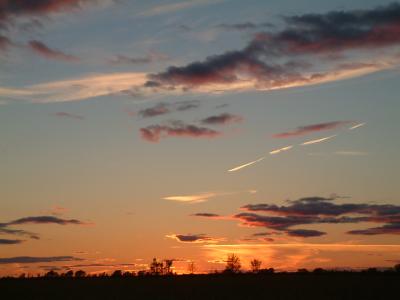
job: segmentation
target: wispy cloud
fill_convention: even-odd
[[[166,4],[156,5],[140,13],[139,12],[139,16],[148,17],[156,16],[164,14],[174,13],[183,10],[189,9],[198,6],[213,4],[219,3],[225,0],[187,0],[183,1]]]
[[[368,155],[368,152],[356,151],[338,151],[334,152],[335,155],[350,156],[364,156]]]
[[[334,135],[333,135],[326,137],[318,139],[314,139],[314,140],[307,141],[301,144],[302,145],[309,145],[323,142],[331,139],[337,136],[336,134]]]
[[[84,118],[83,116],[79,115],[66,112],[56,112],[51,115],[64,118],[68,118],[78,120],[83,120]]]
[[[35,40],[31,40],[28,45],[31,50],[37,54],[45,58],[63,61],[71,62],[75,62],[79,61],[79,58],[75,56],[67,54],[59,50],[53,49],[47,46],[47,45],[40,41]]]
[[[215,193],[202,193],[198,194],[190,195],[170,196],[164,197],[161,199],[167,200],[180,202],[191,203],[195,203],[204,202],[210,199],[220,195],[221,194]]]
[[[148,64],[156,62],[160,62],[168,60],[170,58],[165,54],[157,52],[150,52],[150,53],[144,56],[140,57],[131,57],[124,55],[116,55],[108,61],[112,64],[119,65],[125,65]]]

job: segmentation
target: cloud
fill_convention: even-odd
[[[6,223],[0,223],[0,234],[5,234],[21,236],[26,236],[32,239],[40,239],[39,235],[38,234],[23,230],[17,229],[8,228]]]
[[[220,217],[220,215],[213,213],[196,213],[191,215],[192,216],[200,217],[211,218],[216,218]]]
[[[219,28],[221,28],[227,30],[240,31],[244,31],[251,30],[260,29],[263,27],[270,27],[274,26],[270,23],[258,23],[248,22],[245,22],[241,23],[237,23],[229,24],[223,23],[216,26]]]
[[[218,193],[203,193],[199,194],[192,195],[174,196],[170,196],[164,197],[161,199],[175,201],[179,202],[194,203],[204,202],[210,199],[219,195]]]
[[[38,103],[49,103],[71,101],[78,101],[103,96],[121,94],[128,91],[131,91],[134,86],[142,86],[146,81],[146,74],[142,73],[111,73],[107,74],[96,74],[73,79],[69,79],[32,85],[21,88],[4,88],[0,87],[0,96],[4,98],[14,99]]]
[[[28,45],[31,50],[37,54],[45,58],[57,60],[70,62],[74,62],[79,61],[78,57],[66,54],[59,50],[52,49],[50,48],[42,42],[35,40],[31,40]]]
[[[154,105],[145,109],[140,110],[138,113],[141,116],[145,118],[155,117],[161,115],[168,114],[176,111],[180,111],[180,112],[198,108],[200,105],[199,101],[193,100],[191,101],[181,101],[173,103],[164,103],[162,102]]]
[[[151,52],[145,56],[141,57],[130,57],[123,55],[117,55],[108,61],[112,64],[119,65],[128,65],[145,64],[149,64],[151,63],[165,61],[169,59],[170,58],[166,55],[161,53],[155,52]]]
[[[371,235],[384,234],[400,234],[400,206],[387,204],[375,204],[353,203],[337,204],[332,201],[338,198],[309,197],[288,202],[291,204],[284,206],[279,206],[272,204],[251,204],[241,207],[248,212],[238,214],[232,217],[240,220],[245,225],[259,227],[264,227],[284,231],[288,234],[293,236],[296,232],[289,228],[293,226],[309,224],[324,224],[361,223],[365,222],[374,223],[383,223],[382,227],[376,227],[363,230],[354,230],[347,232],[350,234]],[[324,233],[310,232],[304,231],[304,236],[308,234],[317,236],[318,234],[322,235]],[[259,215],[252,212],[260,212],[270,214],[268,215]]]
[[[171,235],[166,235],[166,237],[177,240],[178,242],[187,243],[215,243],[220,241],[224,239],[210,237],[204,234],[173,234]]]
[[[398,3],[367,10],[341,11],[334,11],[321,14],[308,14],[284,18],[284,27],[280,30],[257,33],[245,47],[239,50],[233,50],[217,55],[210,56],[203,60],[190,63],[184,66],[171,66],[163,72],[150,75],[148,85],[162,87],[166,89],[189,89],[194,91],[211,92],[218,92],[253,89],[262,90],[268,90],[310,85],[359,76],[398,65],[400,61],[390,54],[383,54],[383,59],[377,58],[372,54],[372,50],[400,44],[399,32],[400,28],[399,16],[400,8]],[[353,57],[340,54],[349,52],[355,49],[365,50],[366,54],[362,59],[358,61]],[[332,60],[332,55],[340,59]]]
[[[139,111],[139,115],[140,115],[145,118],[153,117],[161,115],[170,113],[169,105],[165,103],[159,103],[151,107],[147,108]]]
[[[1,27],[6,28],[9,26],[13,18],[20,17],[43,16],[51,13],[74,9],[75,8],[79,8],[84,2],[88,2],[92,0],[37,0],[33,1],[27,0],[22,0],[18,1],[2,1],[0,4],[0,23]]]
[[[218,137],[222,135],[222,133],[218,131],[204,127],[200,127],[195,125],[182,123],[182,122],[177,121],[171,123],[167,125],[151,125],[140,129],[141,137],[145,140],[151,142],[159,142],[160,138],[173,137],[179,137],[202,138],[214,138]]]
[[[297,237],[301,237],[305,238],[310,237],[318,237],[326,234],[327,233],[315,230],[297,229],[293,229],[295,230],[289,230],[285,232],[290,236]]]
[[[77,120],[82,120],[85,118],[82,116],[66,112],[57,112],[53,114],[55,116],[65,118],[69,118]]]
[[[330,130],[339,128],[348,124],[352,122],[349,121],[335,121],[333,122],[321,123],[303,126],[300,126],[295,129],[291,131],[280,133],[274,135],[275,138],[284,138],[300,136],[306,135],[315,132]]]
[[[400,235],[400,217],[398,217],[398,221],[399,222],[395,223],[386,224],[380,227],[377,227],[359,230],[354,230],[346,232],[349,234],[358,235],[374,235],[389,234],[393,234]]]
[[[258,159],[241,165],[228,170],[228,172],[235,172],[252,165],[257,163],[265,159],[267,157],[262,157]]]
[[[21,256],[17,256],[19,257],[1,258],[0,259],[0,264],[11,264],[18,263],[22,264],[39,263],[55,262],[74,261],[78,261],[83,260],[83,259],[71,256],[64,256],[44,257],[39,257]]]
[[[369,154],[367,152],[355,151],[338,151],[334,152],[335,155],[350,156],[365,156]]]
[[[174,13],[183,10],[189,9],[198,6],[213,4],[215,4],[223,1],[225,0],[190,0],[192,1],[187,1],[171,3],[167,4],[156,5],[140,13],[139,16],[146,17],[150,17],[157,16],[165,14]]]
[[[336,134],[334,135],[333,135],[326,137],[318,139],[314,139],[314,140],[307,141],[301,144],[301,145],[305,146],[303,145],[309,145],[323,142],[333,138],[337,136]]]
[[[270,151],[269,154],[274,155],[274,154],[278,154],[282,152],[287,151],[293,148],[293,146],[291,145],[289,146],[284,147],[274,150]]]
[[[25,241],[22,240],[16,239],[0,239],[0,245],[10,245],[19,244]]]
[[[234,123],[238,123],[243,121],[243,119],[241,116],[229,114],[230,113],[222,113],[222,114],[211,116],[201,120],[201,123],[209,125],[224,125]]]
[[[14,220],[4,224],[9,225],[35,224],[50,224],[67,225],[71,224],[76,225],[87,225],[88,223],[83,222],[79,220],[73,219],[63,219],[58,217],[52,216],[34,216],[30,217],[26,217]]]

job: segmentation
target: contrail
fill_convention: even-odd
[[[349,128],[349,130],[353,130],[363,126],[367,123],[364,122],[362,123],[360,123],[353,126]]]
[[[332,138],[338,135],[336,134],[334,135],[333,135],[319,139],[313,140],[308,141],[301,144],[302,145],[309,145],[317,143],[323,142]]]
[[[286,151],[294,147],[292,145],[288,146],[274,150],[268,153],[272,155],[277,154],[281,152]]]
[[[248,166],[252,165],[265,159],[267,157],[262,157],[256,160],[239,166],[231,169],[229,170],[228,171],[228,172],[232,172],[237,171]]]

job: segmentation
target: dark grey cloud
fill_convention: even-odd
[[[374,235],[389,234],[393,234],[400,235],[400,222],[396,223],[391,223],[383,225],[384,226],[369,228],[368,229],[356,230],[348,231],[349,234],[358,235]]]
[[[10,245],[19,244],[25,241],[22,240],[16,239],[0,239],[0,245]]]
[[[190,63],[184,66],[171,66],[163,72],[149,76],[149,81],[145,86],[170,88],[177,86],[182,86],[188,89],[209,84],[229,84],[241,81],[243,77],[255,80],[257,87],[269,89],[288,86],[294,83],[303,84],[322,80],[333,72],[340,71],[340,65],[332,66],[330,71],[318,71],[315,67],[318,62],[326,63],[333,55],[340,56],[342,52],[357,49],[363,49],[368,50],[396,45],[400,45],[400,4],[394,3],[387,5],[365,10],[335,11],[318,14],[308,14],[286,17],[284,19],[285,24],[282,30],[257,32],[244,49],[228,51],[222,54],[210,56],[203,60]],[[241,27],[252,27],[251,23]]]
[[[19,229],[15,229],[7,227],[7,224],[1,223],[0,226],[0,234],[7,234],[11,235],[24,236],[28,237],[32,239],[40,239],[39,235],[38,234],[23,230]]]
[[[34,1],[30,0],[26,0],[10,1],[4,0],[0,2],[0,28],[5,29],[9,29],[9,28],[17,18],[22,17],[39,17],[47,15],[52,13],[65,11],[75,9],[80,7],[83,3],[88,2],[95,2],[95,0],[36,0]]]
[[[86,225],[87,223],[81,221],[76,219],[63,219],[58,217],[52,216],[34,216],[30,217],[26,217],[14,220],[4,224],[8,225],[12,225],[31,224],[50,224],[67,225],[71,224],[76,225]]]
[[[299,229],[292,229],[294,230],[289,230],[285,232],[290,236],[307,238],[308,237],[317,237],[327,234],[324,232],[319,231],[315,230]]]
[[[276,230],[285,231],[288,235],[308,237],[313,236],[319,236],[325,234],[314,230],[300,229],[292,229],[291,227],[300,225],[313,224],[347,224],[367,222],[384,224],[382,226],[365,229],[348,231],[349,234],[371,235],[386,234],[400,234],[400,206],[387,204],[376,204],[352,203],[338,204],[333,201],[338,198],[308,197],[289,202],[289,204],[280,206],[272,204],[251,204],[241,207],[248,212],[237,214],[232,218],[239,219],[243,224],[251,226],[271,228]],[[264,213],[269,215],[261,215],[253,212]]]
[[[240,116],[227,113],[223,113],[221,114],[212,116],[205,118],[201,120],[201,123],[209,125],[222,125],[241,122],[243,121],[243,118]]]
[[[216,239],[205,234],[175,234],[171,235],[167,235],[167,237],[174,239],[180,242],[187,243],[196,243],[213,242],[217,241],[220,239]]]
[[[220,217],[220,215],[212,213],[197,213],[190,215],[193,216],[202,217],[211,218]]]
[[[141,138],[150,142],[159,142],[160,138],[175,137],[179,137],[202,138],[215,138],[221,136],[222,134],[221,132],[208,128],[199,126],[176,121],[166,125],[151,125],[140,129]]]
[[[63,256],[43,257],[42,257],[20,256],[16,257],[2,258],[0,258],[0,264],[8,264],[19,263],[23,264],[38,263],[59,262],[72,261],[79,261],[83,260],[83,259],[71,256]]]
[[[139,115],[145,118],[156,117],[156,116],[168,114],[176,111],[180,111],[180,112],[189,110],[197,108],[200,106],[200,102],[196,100],[191,100],[193,101],[181,101],[173,103],[162,103],[164,102],[159,103],[147,108],[143,109],[138,112]]]
[[[316,132],[330,130],[336,129],[349,124],[353,122],[350,121],[333,121],[335,122],[330,122],[314,124],[310,125],[302,126],[300,126],[293,130],[286,132],[279,133],[274,135],[275,138],[285,138],[292,137],[301,136]]]

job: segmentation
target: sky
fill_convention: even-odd
[[[119,0],[64,0],[0,1],[0,276],[84,269],[89,273],[110,272],[117,269],[136,271],[145,269],[153,257],[174,260],[174,270],[179,273],[187,272],[188,263],[194,261],[198,273],[223,269],[228,253],[238,254],[245,270],[253,257],[263,261],[262,267],[280,270],[296,270],[300,268],[344,268],[389,267],[400,262],[400,192],[398,184],[400,138],[399,131],[400,2],[381,0],[328,1],[312,0],[248,0],[135,1]]]

